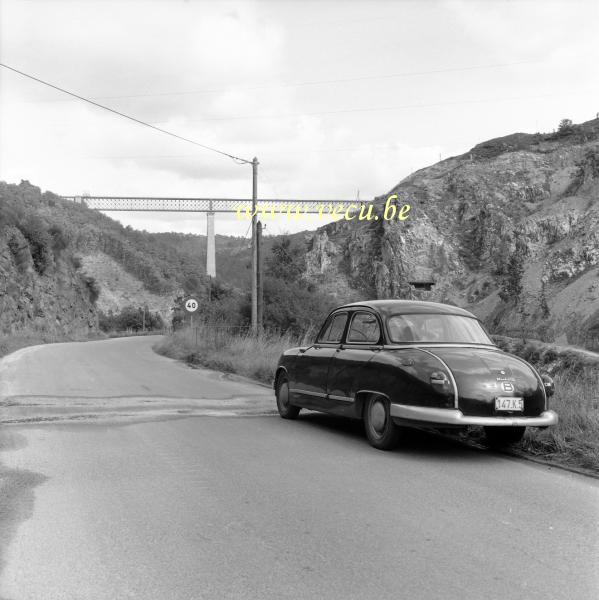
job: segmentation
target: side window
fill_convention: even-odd
[[[348,332],[347,339],[348,343],[354,342],[359,343],[378,343],[380,338],[380,329],[377,318],[372,314],[364,312],[359,312],[354,315]]]
[[[325,328],[324,332],[319,338],[318,342],[331,343],[337,343],[341,341],[347,318],[347,313],[340,313],[332,316],[329,324]]]

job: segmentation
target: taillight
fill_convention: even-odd
[[[436,371],[430,374],[430,382],[432,387],[438,392],[444,394],[453,394],[453,387],[451,382],[447,374],[443,371]]]
[[[553,395],[555,391],[555,386],[553,380],[548,374],[544,373],[540,375],[545,389],[546,396],[549,397]]]

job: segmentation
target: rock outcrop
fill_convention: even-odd
[[[599,348],[599,119],[549,135],[516,134],[479,144],[466,154],[445,160],[410,175],[376,201],[380,211],[389,195],[397,194],[399,203],[408,203],[412,207],[407,221],[338,222],[318,230],[310,241],[306,261],[306,276],[339,293],[340,298],[351,294],[363,297],[418,297],[452,303],[472,309],[494,332],[532,337],[595,348]]]

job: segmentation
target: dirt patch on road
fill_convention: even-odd
[[[147,396],[86,397],[74,396],[69,397],[39,396],[13,396],[0,402],[0,424],[8,425],[37,424],[63,422],[97,422],[102,421],[121,422],[161,420],[186,416],[265,416],[275,414],[274,402],[268,393],[263,397],[245,396],[231,396],[227,398],[198,398]]]

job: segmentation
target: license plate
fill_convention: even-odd
[[[495,409],[498,411],[523,411],[524,406],[524,402],[523,398],[515,397],[495,397]]]

